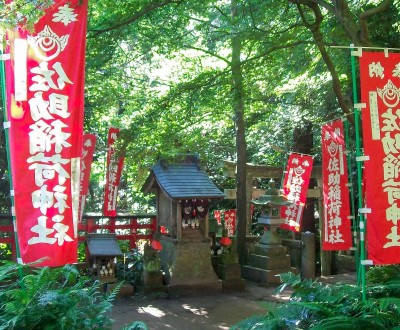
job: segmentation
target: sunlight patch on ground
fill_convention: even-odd
[[[143,314],[144,313],[152,315],[152,316],[160,318],[166,315],[163,311],[159,309],[152,306],[153,305],[149,305],[147,306],[139,307],[138,310],[138,312]]]
[[[208,312],[203,308],[198,308],[192,307],[186,304],[183,304],[182,307],[187,310],[191,312],[196,315],[205,316],[207,316]]]

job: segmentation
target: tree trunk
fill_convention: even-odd
[[[237,0],[231,0],[232,34],[231,40],[232,44],[232,58],[231,65],[233,90],[233,108],[235,115],[236,141],[237,159],[236,187],[237,191],[236,207],[237,217],[237,229],[236,236],[239,261],[241,264],[245,264],[247,258],[246,239],[247,229],[246,206],[246,146],[245,135],[244,112],[244,98],[243,81],[240,57],[241,51],[241,42],[240,37],[236,32],[235,26],[237,25],[238,19],[238,4]]]

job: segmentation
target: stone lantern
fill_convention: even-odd
[[[286,273],[290,271],[296,273],[296,270],[291,265],[290,255],[287,254],[286,247],[282,245],[282,241],[275,230],[285,221],[280,216],[280,211],[281,207],[294,203],[283,196],[280,190],[275,188],[275,183],[272,178],[269,183],[269,187],[264,194],[258,200],[252,200],[253,204],[261,207],[261,215],[257,222],[264,226],[264,233],[259,242],[254,245],[254,249],[249,256],[249,264],[242,267],[242,276],[253,281],[267,283],[281,283],[278,274]]]
[[[268,184],[269,188],[266,190],[265,194],[261,196],[257,199],[251,201],[254,205],[261,206],[261,215],[258,220],[258,223],[264,226],[264,233],[260,240],[260,244],[274,245],[278,245],[282,244],[282,240],[275,230],[283,224],[284,220],[280,215],[280,210],[282,206],[292,205],[293,201],[289,200],[283,195],[281,190],[275,188],[275,181],[271,178]]]

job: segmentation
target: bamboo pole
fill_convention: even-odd
[[[363,208],[362,171],[362,166],[361,161],[357,160],[357,176],[358,198],[358,214],[360,234],[360,273],[358,277],[358,285],[361,279],[362,291],[362,301],[366,303],[366,286],[365,265],[362,263],[365,259],[365,219],[363,215],[359,210]],[[360,110],[354,106],[355,135],[356,141],[356,157],[362,156],[361,150],[360,131],[359,125],[360,123]],[[353,100],[355,106],[358,102],[356,77],[355,57],[352,53],[351,56],[352,83],[353,91]],[[354,47],[351,48],[354,50]]]

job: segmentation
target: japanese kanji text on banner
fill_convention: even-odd
[[[80,159],[82,147],[84,101],[84,78],[85,44],[87,12],[87,1],[56,1],[40,20],[36,23],[32,34],[22,29],[7,32],[7,51],[12,59],[6,63],[7,116],[10,122],[9,132],[11,172],[14,190],[15,215],[22,262],[26,263],[47,257],[40,266],[59,266],[77,261],[77,226],[78,220]]]
[[[124,157],[119,157],[116,152],[114,145],[118,138],[119,130],[120,129],[111,127],[108,133],[108,146],[107,163],[106,180],[106,184],[104,192],[104,199],[103,214],[106,216],[115,217],[117,212],[116,210],[117,206],[117,198],[119,185],[124,161]]]
[[[289,156],[286,173],[283,184],[283,195],[289,200],[294,200],[293,204],[281,208],[281,216],[284,220],[284,222],[281,226],[281,228],[298,232],[300,231],[301,221],[305,205],[312,168],[313,162],[313,157],[308,155],[304,155],[293,153]]]
[[[375,265],[394,264],[400,263],[400,174],[399,168],[400,160],[400,53],[390,53],[378,52],[363,52],[359,60],[361,80],[361,100],[366,106],[362,111],[364,154],[370,158],[364,162],[365,169],[364,174],[366,207],[372,211],[366,215],[366,242],[368,257]]]
[[[323,180],[324,216],[324,224],[322,242],[322,246],[323,250],[348,250],[352,245],[351,231],[350,210],[349,190],[347,185],[348,181],[347,162],[347,158],[345,152],[345,147],[343,123],[340,119],[322,126],[322,160],[323,164],[322,168]]]

